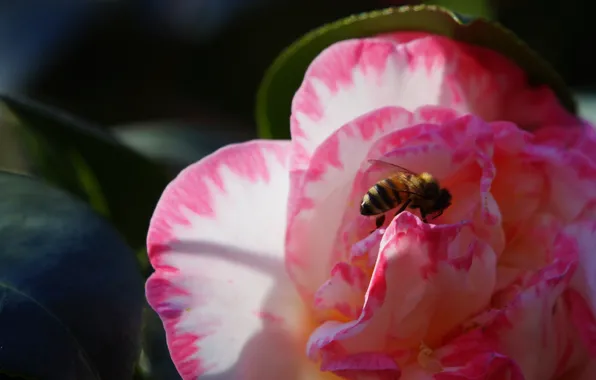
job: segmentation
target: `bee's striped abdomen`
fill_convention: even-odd
[[[378,215],[394,208],[401,203],[401,198],[397,188],[400,187],[389,179],[385,179],[380,181],[368,190],[363,199],[360,210],[362,215]]]

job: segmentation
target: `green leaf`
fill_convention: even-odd
[[[105,219],[100,217],[86,204],[69,194],[33,177],[0,172],[0,378],[17,375],[22,379],[98,380],[103,379],[130,379],[140,352],[142,312],[144,304],[143,280],[132,252],[118,233]]]
[[[145,246],[146,229],[158,198],[170,179],[163,167],[145,158],[121,144],[109,133],[96,126],[73,117],[61,111],[41,104],[29,99],[5,95],[0,95],[0,111],[4,117],[18,125],[26,150],[32,162],[31,172],[46,179],[56,186],[71,192],[87,202],[99,213],[110,219],[136,250]]]
[[[340,40],[365,37],[387,32],[403,30],[417,30],[447,36],[456,40],[490,48],[510,58],[528,73],[530,83],[534,85],[547,85],[551,87],[563,105],[572,113],[576,113],[576,105],[573,97],[563,80],[554,69],[511,32],[498,24],[481,18],[474,18],[458,15],[444,8],[428,5],[392,8],[352,16],[327,25],[310,32],[286,49],[275,61],[265,74],[257,95],[256,119],[259,135],[264,138],[289,138],[289,122],[292,98],[302,82],[305,71],[314,58],[327,47]]]

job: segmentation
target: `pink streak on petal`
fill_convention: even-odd
[[[353,319],[357,318],[363,303],[367,285],[367,280],[366,275],[360,268],[351,265],[345,262],[339,262],[333,268],[331,272],[331,278],[315,293],[314,304],[314,308],[321,320],[326,320],[334,317],[331,313],[336,312],[347,318]]]
[[[334,373],[343,378],[351,380],[359,380],[363,378],[372,378],[376,380],[397,380],[401,378],[401,370],[393,358],[389,355],[382,353],[375,353],[362,353],[344,356],[333,359],[327,359],[322,362],[321,367],[321,371],[329,371]]]
[[[455,370],[442,372],[434,375],[435,380],[499,380],[503,379],[512,380],[527,380],[515,362],[503,355],[496,353],[487,353],[474,356],[470,361]]]
[[[441,124],[446,123],[457,118],[460,115],[454,110],[446,107],[430,105],[425,105],[416,109],[415,113],[416,117],[415,122],[422,122],[434,124]]]
[[[268,322],[277,323],[284,323],[285,319],[284,318],[274,314],[270,312],[262,311],[256,311],[255,310],[254,315],[263,320]]]
[[[172,358],[183,380],[206,376],[220,376],[252,378],[267,380],[296,377],[314,367],[299,355],[301,330],[304,325],[305,311],[292,284],[285,274],[283,262],[287,196],[289,188],[288,171],[289,141],[254,141],[226,147],[182,171],[165,190],[157,206],[149,228],[148,243],[149,258],[155,270],[146,283],[147,299],[163,321]]]
[[[377,229],[362,240],[352,245],[350,256],[350,262],[357,265],[363,258],[365,261],[365,268],[373,268],[377,260],[380,244],[386,229]]]

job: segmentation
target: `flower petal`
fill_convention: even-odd
[[[400,106],[412,111],[423,105],[442,105],[451,108],[461,114],[472,113],[487,121],[509,120],[529,129],[539,125],[572,123],[575,119],[564,110],[549,87],[531,88],[523,71],[508,59],[489,49],[457,42],[445,37],[433,35],[412,39],[410,35],[400,39],[397,33],[393,39],[390,34],[377,37],[338,42],[325,50],[311,63],[304,80],[293,100],[291,124],[292,139],[301,151],[301,161],[305,164],[318,145],[339,127],[359,116],[376,109],[387,106]]]
[[[536,212],[540,205],[540,200],[545,184],[545,179],[544,174],[534,165],[523,158],[520,151],[509,154],[501,154],[496,157],[495,162],[497,174],[491,186],[491,191],[500,209],[505,230],[511,229],[514,230],[524,225],[527,225],[526,221]],[[515,194],[513,197],[513,189],[515,189]]]
[[[487,337],[493,336],[497,341],[495,348],[498,352],[512,359],[521,369],[526,379],[552,379],[566,372],[577,347],[568,310],[563,301],[566,290],[577,268],[577,251],[571,238],[560,230],[553,242],[553,259],[550,264],[527,276],[511,288],[518,288],[513,297],[493,296],[493,305],[497,310],[491,322],[478,322],[479,330]],[[446,365],[447,358],[442,357],[442,364]],[[503,293],[513,293],[504,289]]]
[[[577,152],[586,157],[593,157],[594,150],[596,149],[596,131],[595,126],[584,120],[578,120],[578,123],[570,127],[562,127],[558,125],[546,126],[534,131],[534,143],[545,145],[557,148],[561,150],[572,150]]]
[[[310,371],[297,337],[303,334],[298,328],[306,325],[304,311],[295,290],[285,274],[283,261],[287,195],[289,186],[288,173],[289,141],[253,141],[224,148],[184,170],[166,189],[158,204],[149,229],[148,246],[150,260],[156,271],[149,279],[146,286],[148,301],[163,320],[173,361],[184,380],[209,375],[214,379],[281,379],[316,378]]]
[[[596,199],[596,161],[593,157],[596,144],[592,140],[594,132],[585,128],[553,128],[537,131],[535,140],[526,147],[525,151],[528,156],[528,160],[534,163],[540,172],[545,173],[546,187],[550,189],[549,198],[543,201],[543,207],[562,220],[568,222],[574,219],[592,202]],[[562,137],[566,131],[571,135],[567,138]]]
[[[554,255],[554,243],[562,228],[559,220],[550,214],[538,213],[532,218],[527,219],[523,225],[510,228],[511,232],[509,232],[510,238],[506,247],[499,258],[499,265],[506,268],[513,273],[514,270],[519,275],[524,272],[537,270],[552,262]]]
[[[557,378],[568,371],[573,353],[573,336],[570,332],[568,319],[564,310],[561,306],[560,298],[573,272],[573,262],[561,260],[541,271],[531,278],[526,289],[522,290],[504,309],[494,309],[471,320],[468,324],[476,327],[461,335],[432,353],[433,358],[443,369],[433,377],[442,380],[487,379],[550,379]],[[404,373],[408,373],[409,368],[405,368]]]
[[[329,321],[320,326],[311,336],[308,346],[308,354],[313,358],[329,355],[336,357],[340,351],[347,355],[377,351],[386,352],[400,352],[417,349],[421,340],[433,344],[439,343],[445,334],[474,314],[480,311],[490,300],[495,280],[495,254],[489,246],[476,239],[468,226],[462,224],[437,226],[423,223],[408,212],[399,215],[390,225],[385,233],[371,283],[367,292],[361,315],[358,319],[344,323]]]

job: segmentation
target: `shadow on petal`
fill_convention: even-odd
[[[205,258],[213,258],[249,268],[273,280],[260,306],[252,311],[253,315],[240,315],[232,317],[242,324],[245,319],[256,316],[260,324],[259,329],[253,333],[243,345],[237,357],[230,366],[217,373],[211,372],[209,363],[201,363],[200,367],[209,374],[203,375],[200,379],[213,380],[226,380],[240,378],[249,380],[271,380],[286,379],[290,380],[323,379],[340,379],[333,374],[321,372],[317,363],[310,361],[306,355],[306,342],[309,334],[314,328],[313,318],[308,309],[303,303],[294,285],[287,276],[284,261],[247,249],[227,244],[202,241],[183,240],[160,246],[156,249],[175,250],[179,256],[196,255]],[[226,279],[217,279],[225,283]],[[201,351],[209,348],[203,347]]]
[[[252,250],[238,247],[231,244],[227,244],[204,241],[196,241],[184,240],[173,242],[169,244],[155,245],[152,250],[176,251],[179,254],[197,255],[217,257],[227,261],[239,263],[257,270],[278,279],[285,277],[285,272],[284,263],[280,260],[260,254]]]

